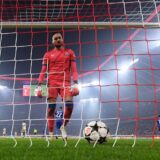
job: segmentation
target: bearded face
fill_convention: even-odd
[[[56,48],[59,48],[64,45],[62,35],[59,33],[55,33],[57,34],[54,34],[52,38],[52,42]]]

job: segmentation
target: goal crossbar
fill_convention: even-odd
[[[9,21],[5,22],[0,22],[0,25],[4,27],[22,27],[31,27],[31,26],[36,28],[43,27],[41,28],[48,26],[50,28],[79,28],[86,28],[91,27],[102,28],[119,27],[132,27],[141,28],[148,27],[155,28],[160,27],[160,23],[158,22],[49,22],[45,21],[39,22],[28,22],[18,21],[16,22]]]

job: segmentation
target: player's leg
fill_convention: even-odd
[[[51,136],[53,135],[54,125],[54,114],[56,106],[56,102],[58,94],[58,89],[51,87],[49,87],[48,90],[48,114],[47,112],[48,125],[49,135]]]
[[[24,137],[26,137],[26,133],[27,133],[25,128],[24,133]]]
[[[23,128],[22,133],[23,139],[26,135],[26,130],[24,129]]]
[[[68,123],[72,114],[73,110],[73,102],[72,97],[66,97],[65,102],[64,115],[64,120],[63,124],[65,127]]]
[[[62,126],[63,120],[64,119],[60,120],[57,120],[56,123],[56,131],[55,129],[56,133],[56,139],[58,139],[58,135],[60,134],[60,127]]]
[[[56,106],[56,101],[54,99],[50,99],[50,101],[48,101],[48,114],[47,112],[48,125],[49,135],[53,135],[54,125],[54,114]]]
[[[56,119],[56,123],[55,134],[57,140],[58,138],[58,121]]]
[[[73,98],[69,87],[66,87],[65,90],[63,89],[60,90],[61,97],[62,97],[65,103],[64,112],[64,118],[63,123],[60,129],[62,134],[62,137],[66,139],[67,138],[67,134],[65,128],[65,127],[69,121],[70,118],[72,114],[73,108]]]

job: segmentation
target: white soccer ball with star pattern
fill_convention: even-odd
[[[106,142],[107,138],[109,134],[109,130],[106,124],[101,121],[92,121],[88,123],[87,124],[85,127],[83,132],[84,134],[85,139],[90,143],[95,143],[97,140],[97,143],[101,143],[99,144]]]

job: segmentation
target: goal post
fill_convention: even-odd
[[[127,22],[129,21],[123,22],[89,22],[91,21],[85,22],[42,22],[25,22],[21,21],[23,22],[1,22],[1,26],[3,26],[5,28],[11,28],[15,27],[20,28],[46,28],[46,25],[49,28],[53,28],[57,29],[62,28],[66,29],[79,28],[95,28],[93,27],[100,28],[117,28],[121,27],[126,28],[158,28],[160,27],[160,23],[158,22]]]

